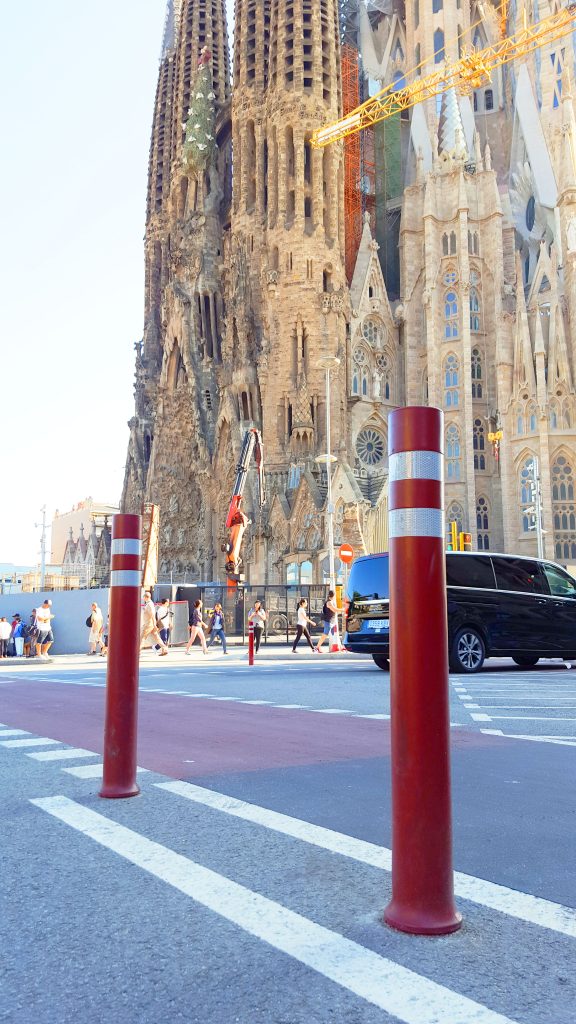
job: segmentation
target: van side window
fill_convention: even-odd
[[[551,595],[559,597],[576,597],[576,581],[567,573],[552,565],[545,564],[543,567],[550,589]]]
[[[498,590],[519,591],[529,594],[539,593],[550,594],[546,578],[539,563],[528,559],[493,557],[493,561]]]
[[[484,589],[495,589],[495,579],[490,558],[485,556],[479,556],[451,554],[446,554],[446,563],[447,585],[452,586]]]

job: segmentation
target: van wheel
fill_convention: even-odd
[[[453,672],[466,673],[478,672],[482,667],[485,657],[485,646],[482,637],[474,628],[467,627],[458,631],[453,642],[450,659],[450,667]]]
[[[389,671],[389,660],[386,656],[382,655],[372,655],[374,661],[378,668],[384,671]]]
[[[535,666],[539,660],[538,656],[522,655],[520,656],[516,656],[512,658],[516,665],[523,668],[530,668]]]

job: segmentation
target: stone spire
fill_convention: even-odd
[[[467,159],[468,155],[464,131],[456,89],[452,87],[443,94],[438,128],[439,144],[439,156],[445,159],[449,157],[459,160]]]
[[[173,54],[175,48],[180,21],[182,4],[182,0],[168,0],[165,19],[163,40],[161,54],[161,62],[167,56]]]
[[[192,89],[203,52],[210,61],[214,99],[217,108],[222,106],[230,94],[230,83],[225,0],[180,0],[181,6],[179,34],[176,53],[175,108],[173,146],[174,155],[179,156],[183,135],[183,126],[186,122],[193,97]]]

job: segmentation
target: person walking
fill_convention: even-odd
[[[207,624],[203,622],[202,613],[202,601],[198,598],[194,603],[194,607],[189,622],[190,637],[184,654],[189,655],[192,646],[196,638],[199,637],[202,648],[204,654],[207,654],[207,647],[204,633],[204,629],[208,628]]]
[[[12,637],[15,647],[15,653],[16,657],[22,657],[24,652],[25,627],[22,621],[19,613],[15,613],[12,625]]]
[[[33,609],[28,623],[25,627],[24,640],[24,656],[27,658],[33,658],[35,655],[35,643],[38,630],[36,620],[36,609]]]
[[[217,637],[220,639],[223,650],[223,654],[227,654],[227,644],[224,625],[224,616],[222,606],[220,602],[215,602],[213,613],[209,623],[209,628],[211,632],[208,648],[212,647]]]
[[[170,599],[166,597],[161,600],[156,612],[156,620],[162,642],[168,647],[173,616],[170,607]]]
[[[259,651],[262,636],[267,618],[267,614],[260,600],[256,600],[252,609],[250,609],[248,616],[248,622],[253,623],[254,627],[255,653]]]
[[[11,635],[12,629],[11,623],[7,620],[5,616],[1,616],[0,619],[0,658],[5,660],[8,656],[8,643]]]
[[[98,644],[101,652],[105,645],[103,639],[104,619],[102,611],[96,602],[93,602],[91,606],[91,612],[86,621],[90,625],[89,642],[89,655],[95,655]]]
[[[324,604],[322,613],[323,625],[323,632],[316,646],[317,653],[322,653],[322,646],[325,640],[329,640],[337,624],[337,617],[338,611],[334,591],[330,590]]]
[[[54,637],[51,625],[51,622],[54,616],[51,612],[52,600],[46,599],[36,611],[36,623],[38,632],[36,638],[36,656],[42,660],[49,661],[48,652],[54,641]]]
[[[149,591],[144,592],[144,604],[142,609],[141,620],[140,650],[146,639],[150,636],[161,649],[160,656],[168,655],[168,649],[165,643],[161,639],[156,620],[156,610]]]
[[[292,649],[292,653],[296,653],[296,649],[302,636],[305,637],[311,650],[317,652],[311,639],[308,627],[308,623],[314,626],[314,621],[307,616],[307,599],[301,598],[298,604],[297,617],[297,632]]]

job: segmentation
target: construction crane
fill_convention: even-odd
[[[455,87],[462,92],[468,92],[486,84],[495,69],[532,53],[539,48],[570,34],[576,28],[576,2],[572,2],[555,13],[531,25],[525,24],[521,30],[483,49],[466,53],[456,62],[449,64],[426,76],[416,78],[411,84],[399,89],[392,83],[340,119],[313,132],[311,142],[313,147],[321,148],[357,133],[397,113],[410,108],[425,100],[441,94]]]
[[[255,428],[250,428],[245,435],[238,465],[234,490],[226,522],[226,527],[229,531],[228,542],[222,546],[222,550],[227,554],[225,569],[228,578],[234,582],[239,582],[244,578],[240,571],[242,560],[240,555],[244,534],[251,521],[241,508],[247,474],[253,454],[254,456],[258,474],[258,482],[259,504],[261,509],[265,501],[264,469],[263,460],[263,444],[260,432]]]

